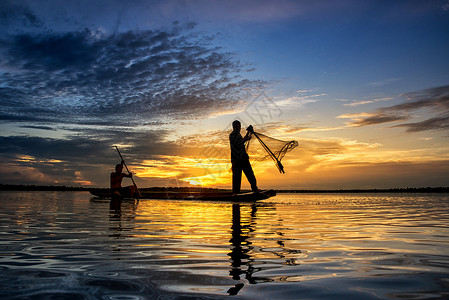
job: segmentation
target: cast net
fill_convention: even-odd
[[[298,146],[298,142],[293,140],[294,141],[285,141],[273,138],[265,135],[258,132],[252,132],[252,138],[246,143],[246,149],[249,156],[252,161],[263,161],[268,159],[272,159],[277,167],[281,173],[285,173],[284,168],[281,161],[284,157],[286,153],[292,150]]]

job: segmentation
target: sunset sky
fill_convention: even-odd
[[[109,174],[120,159],[113,145],[118,145],[139,187],[198,185],[231,188],[229,137],[232,120],[241,119],[243,130],[251,123],[257,131],[285,141],[296,140],[300,145],[284,157],[285,174],[280,174],[272,161],[257,162],[253,165],[260,188],[323,189],[449,186],[449,0],[362,1],[358,0],[324,1],[293,0],[161,1],[84,0],[68,1],[46,0],[2,0],[0,4],[0,184],[43,184],[103,187],[109,186]],[[244,188],[249,186],[243,178]]]

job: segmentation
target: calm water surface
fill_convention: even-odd
[[[449,194],[282,194],[255,204],[242,204],[190,201],[144,200],[137,202],[122,202],[120,206],[111,206],[109,202],[92,199],[87,192],[0,192],[0,299],[199,299],[236,298],[249,299],[449,299]]]

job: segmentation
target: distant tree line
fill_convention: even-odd
[[[411,188],[407,187],[408,188],[402,188],[380,189],[327,189],[319,190],[315,189],[311,190],[293,190],[289,189],[283,190],[275,190],[279,193],[449,193],[449,187],[421,187],[417,188],[415,187]]]
[[[302,189],[298,190],[292,189],[280,189],[274,190],[278,193],[449,193],[449,187],[418,187],[420,188],[412,187],[413,188],[408,187],[406,188],[376,189]],[[66,186],[64,185],[60,186],[48,185],[50,186],[34,185],[24,185],[2,184],[0,182],[0,190],[29,191],[88,191],[94,188]],[[142,191],[161,191],[190,192],[208,192],[215,191],[215,192],[230,191],[227,189],[223,189],[200,187],[153,187],[149,188],[141,188]],[[108,188],[102,188],[106,190]]]
[[[55,186],[51,185],[47,186],[35,185],[22,185],[4,184],[0,184],[0,190],[4,190],[25,191],[86,191],[90,189],[83,187],[76,187],[61,185],[63,186]]]

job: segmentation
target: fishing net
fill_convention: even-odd
[[[252,137],[246,144],[246,150],[252,161],[263,161],[268,159],[272,159],[275,163],[276,167],[279,169],[280,173],[285,173],[284,168],[281,161],[284,157],[286,153],[292,150],[298,146],[298,142],[293,140],[294,141],[284,141],[267,136],[263,134],[257,132],[253,132]]]

